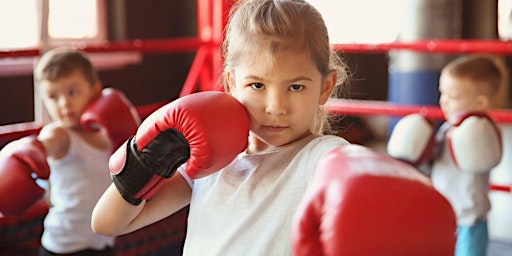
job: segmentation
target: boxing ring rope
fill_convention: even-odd
[[[512,41],[490,40],[479,40],[475,39],[467,40],[457,40],[451,39],[449,40],[423,40],[412,42],[398,42],[378,44],[334,44],[334,48],[343,52],[358,53],[380,53],[387,52],[391,50],[408,50],[420,52],[457,54],[458,53],[482,53],[506,55],[512,55]]]
[[[191,68],[182,89],[180,96],[192,93],[197,90],[198,83],[202,83],[198,90],[212,90],[207,85],[213,84],[217,79],[220,74],[221,62],[219,47],[221,43],[223,35],[223,30],[227,21],[227,15],[234,1],[227,1],[197,0],[197,21],[198,35],[195,37],[183,37],[156,39],[138,39],[110,42],[90,44],[84,43],[72,43],[71,46],[81,49],[86,52],[92,53],[111,52],[134,52],[150,54],[182,53],[189,52],[197,52]],[[0,125],[0,148],[9,141],[30,135],[37,134],[41,128],[41,124],[34,122],[27,122],[23,123],[8,125]],[[10,50],[0,49],[0,59],[7,58],[38,57],[44,53],[44,49],[35,47],[29,48]],[[138,113],[143,118],[166,103],[158,102],[160,103],[150,104],[143,106],[137,106]]]
[[[331,98],[324,107],[330,114],[356,116],[389,116],[400,117],[414,113],[419,113],[430,119],[437,120],[444,120],[444,116],[440,108],[435,106],[417,105],[404,105],[378,101],[362,100],[340,99]],[[512,112],[507,110],[494,109],[488,113],[499,123],[512,123]],[[512,192],[512,185],[490,184],[490,189],[495,191]]]
[[[335,98],[329,100],[325,107],[328,112],[334,114],[359,116],[378,115],[401,117],[413,113],[420,113],[430,119],[444,120],[444,115],[438,106],[418,105],[405,105],[381,101],[363,100],[341,99],[333,99]],[[512,111],[503,109],[494,109],[488,112],[493,118],[496,121],[500,123],[512,123]]]
[[[99,52],[127,52],[150,53],[156,53],[158,54],[167,53],[194,52],[204,45],[214,45],[210,42],[201,42],[197,37],[185,37],[183,38],[157,39],[141,39],[110,42],[91,44],[73,43],[69,45],[78,48],[86,52],[92,53]],[[26,48],[28,49],[12,50],[0,50],[0,58],[31,57],[36,57],[41,55],[42,53],[41,49],[37,48]]]
[[[478,53],[505,55],[512,55],[512,41],[488,40],[479,40],[473,39],[471,40],[427,40],[412,42],[397,42],[381,44],[335,44],[333,47],[337,50],[349,53],[384,53],[393,50],[408,50],[420,52],[433,53],[461,54]],[[396,104],[388,102],[364,100],[331,99],[326,105],[327,111],[332,114],[362,116],[363,115],[380,115],[400,117],[414,113],[420,113],[431,119],[444,120],[444,116],[439,107],[423,105],[410,105]],[[499,123],[512,123],[512,111],[503,109],[492,109],[489,114]],[[490,184],[490,189],[496,191],[512,192],[512,185]]]
[[[111,52],[122,51],[159,54],[197,51],[196,57],[193,62],[181,91],[180,96],[192,93],[195,91],[216,90],[214,82],[220,73],[221,65],[219,61],[219,48],[222,31],[213,34],[201,35],[197,37],[143,40],[130,40],[91,45],[83,44],[73,46],[80,48],[87,52]],[[468,53],[484,53],[506,55],[512,55],[512,41],[488,40],[425,40],[414,42],[399,42],[379,44],[333,44],[335,49],[344,53],[383,53],[393,50],[408,50],[420,52],[457,54]],[[434,106],[412,105],[403,105],[380,101],[337,99],[331,99],[326,105],[326,109],[333,114],[358,116],[375,115],[394,116],[398,117],[413,113],[421,113],[429,118],[441,120],[445,118],[439,108]],[[41,127],[38,123],[29,122],[19,124],[0,126],[0,136],[4,141],[8,141],[39,132]],[[9,51],[5,50],[0,51],[0,58],[11,58],[33,56],[39,56],[41,51],[35,48]],[[498,123],[512,123],[512,110],[495,109],[489,112]],[[136,107],[141,117],[145,117],[164,104],[166,102],[140,106]],[[210,16],[208,20],[205,17],[201,26],[210,29],[215,26],[219,31],[219,22],[213,22]],[[499,191],[512,192],[511,185],[491,184],[491,189]],[[203,11],[221,8],[209,5],[207,0],[199,0],[203,5]]]
[[[378,44],[334,44],[332,48],[347,53],[384,53],[393,50],[408,50],[420,52],[460,54],[465,53],[485,53],[505,55],[512,55],[512,41],[490,40],[425,40],[413,42],[398,42]],[[215,41],[193,37],[185,37],[183,38],[145,39],[126,40],[124,41],[108,42],[99,44],[74,44],[73,46],[82,49],[87,52],[110,52],[127,51],[145,53],[165,53],[192,52],[198,49],[202,46],[208,46],[218,47],[220,43],[217,38]],[[0,58],[30,57],[39,56],[42,51],[38,48],[25,48],[27,49],[9,50],[0,50]]]

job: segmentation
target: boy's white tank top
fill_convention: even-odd
[[[111,149],[100,150],[89,145],[77,134],[66,128],[70,140],[67,156],[57,160],[48,159],[51,170],[49,181],[50,185],[50,195],[52,206],[44,222],[44,230],[41,242],[46,249],[56,253],[68,253],[90,248],[100,250],[108,246],[113,246],[115,237],[102,236],[94,233],[91,228],[91,219],[92,211],[98,200],[111,183],[111,179],[108,167],[108,161],[111,154]]]

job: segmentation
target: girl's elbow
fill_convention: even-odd
[[[92,230],[94,233],[106,236],[113,236],[117,235],[113,232],[112,232],[113,230],[109,228],[105,225],[101,224],[101,222],[96,220],[93,218],[91,222],[91,226]]]
[[[112,227],[112,222],[110,222],[108,217],[104,216],[97,216],[99,215],[93,213],[91,221],[91,226],[92,230],[94,233],[106,236],[117,236],[121,234],[122,234],[122,230],[119,229],[113,226]]]

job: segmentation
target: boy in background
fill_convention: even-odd
[[[446,120],[441,126],[436,133],[431,123],[419,114],[407,116],[400,120],[395,127],[388,143],[388,153],[392,156],[406,161],[417,166],[429,161],[431,167],[427,174],[431,177],[434,187],[450,201],[457,217],[457,233],[456,256],[468,255],[485,256],[489,239],[487,223],[487,215],[491,208],[489,196],[489,181],[491,169],[500,163],[502,152],[501,133],[495,122],[487,113],[493,106],[493,101],[503,80],[502,70],[494,60],[489,56],[475,54],[460,57],[447,64],[442,70],[439,83],[440,97],[439,104]],[[403,143],[408,141],[413,143]]]
[[[0,153],[0,175],[6,178],[0,185],[1,198],[11,198],[8,202],[0,204],[0,212],[5,215],[19,214],[43,195],[45,191],[36,184],[38,180],[48,180],[50,209],[44,221],[44,230],[41,241],[40,255],[111,255],[115,238],[96,234],[92,230],[90,225],[92,210],[98,199],[111,182],[108,166],[108,160],[114,148],[134,133],[140,121],[133,107],[122,94],[112,89],[103,89],[95,70],[85,53],[71,48],[56,48],[45,53],[39,61],[34,74],[35,82],[52,122],[45,125],[37,136],[26,137],[9,143]],[[119,125],[118,118],[122,118],[123,122]]]

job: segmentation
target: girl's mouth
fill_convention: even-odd
[[[268,132],[273,133],[278,133],[283,131],[287,129],[287,127],[283,126],[263,126],[263,129]]]

